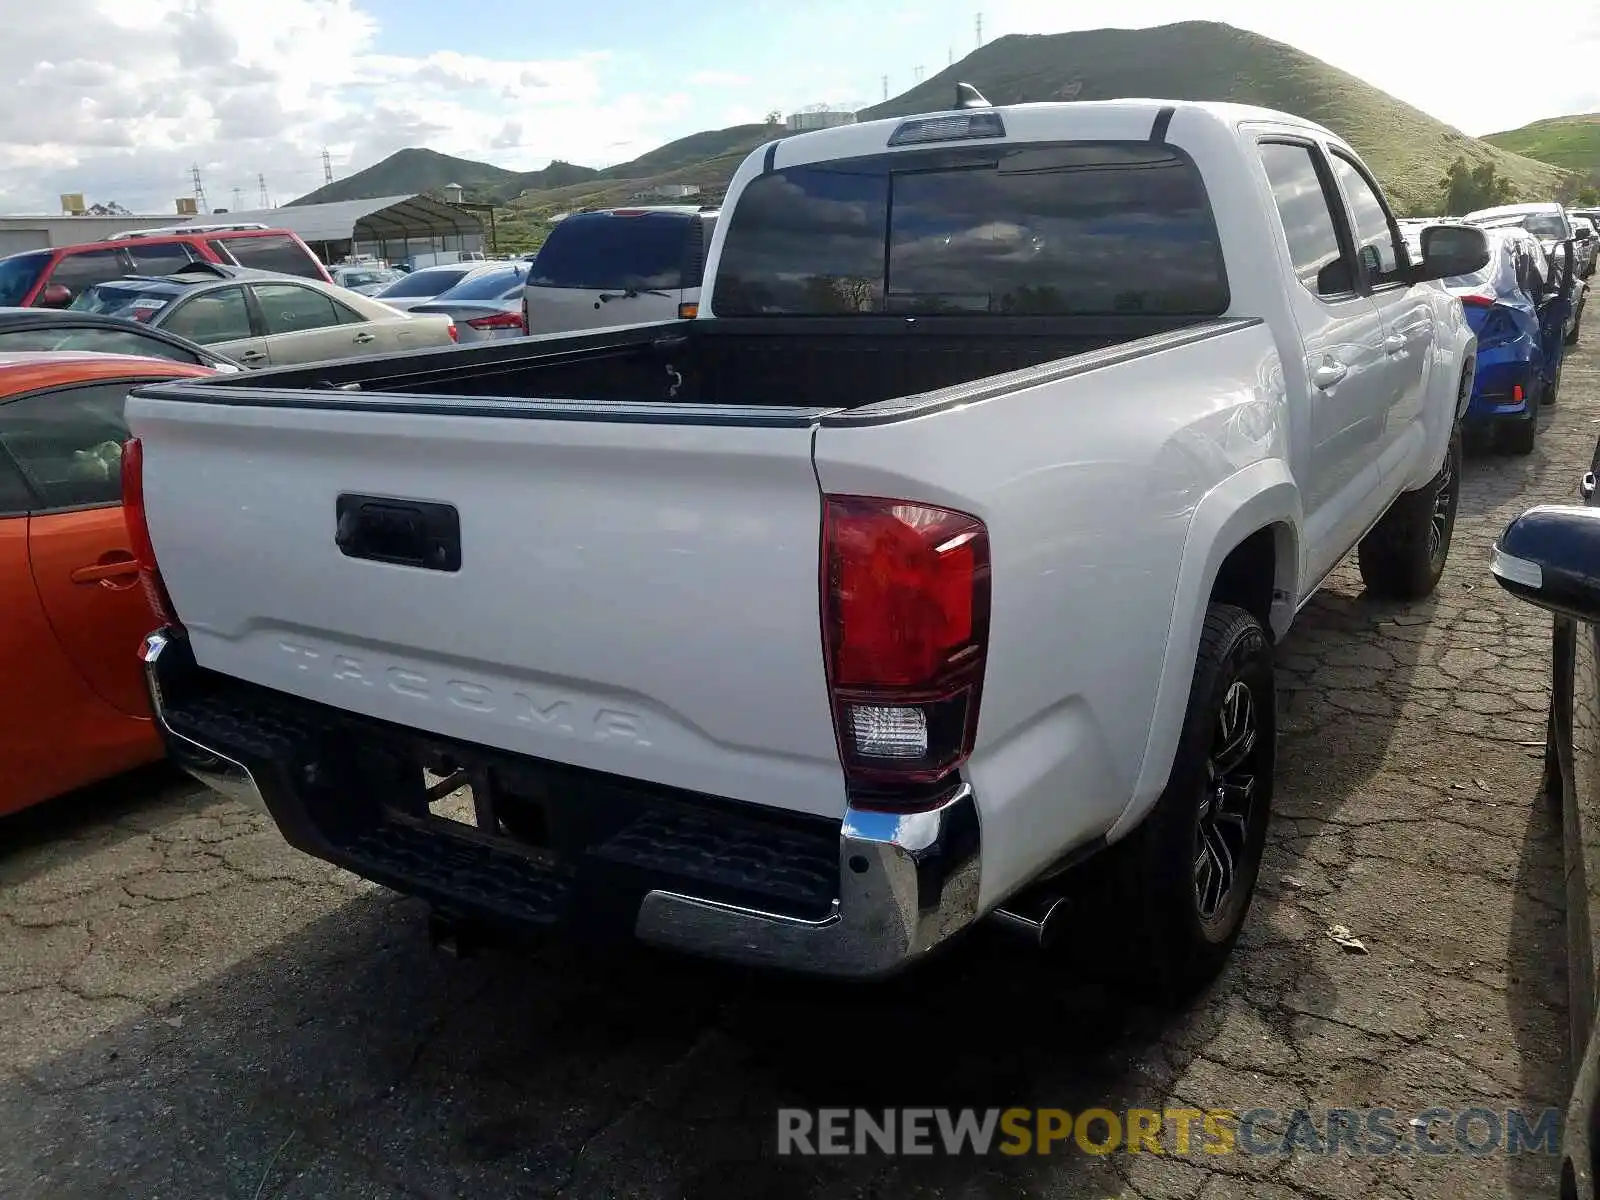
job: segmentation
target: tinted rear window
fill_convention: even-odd
[[[528,279],[529,285],[596,290],[680,289],[690,221],[699,219],[689,214],[657,213],[622,215],[595,213],[572,216],[556,224],[535,259]]]
[[[525,265],[484,271],[464,281],[439,297],[440,301],[469,300],[476,301],[501,299],[514,294],[521,288],[527,273]]]
[[[0,307],[19,307],[50,260],[51,251],[42,251],[19,254],[0,259]]]
[[[407,298],[436,296],[456,285],[470,272],[470,266],[459,269],[419,272],[404,276],[377,293],[377,298]]]
[[[281,235],[224,237],[220,239],[235,262],[240,266],[321,280],[322,274],[307,250],[290,237]]]
[[[943,148],[797,167],[763,176],[750,184],[736,201],[718,269],[713,307],[718,315],[882,312],[1032,314],[1217,314],[1227,309],[1228,292],[1217,230],[1201,178],[1190,160],[1169,148],[1145,143],[1076,143],[987,148]]]

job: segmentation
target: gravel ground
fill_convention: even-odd
[[[776,1158],[777,1107],[923,1105],[1276,1109],[1385,1106],[1405,1116],[1429,1107],[1561,1107],[1567,1087],[1559,829],[1539,794],[1549,621],[1509,600],[1487,574],[1488,545],[1507,520],[1531,503],[1571,498],[1600,432],[1600,357],[1588,346],[1568,366],[1563,397],[1531,458],[1469,457],[1453,557],[1436,599],[1407,609],[1366,602],[1348,564],[1307,610],[1283,649],[1282,780],[1262,892],[1233,965],[1210,994],[1176,1018],[1127,1004],[1106,984],[1098,950],[1051,963],[988,935],[892,985],[850,988],[750,974],[635,950],[603,957],[561,944],[458,961],[430,951],[421,907],[288,850],[263,818],[160,771],[119,781],[0,825],[0,1189],[5,1198],[448,1198],[468,1196],[787,1197],[1450,1197],[1554,1196],[1555,1162],[1543,1156],[1093,1155],[963,1158]],[[1369,952],[1343,950],[1326,931],[1344,924]]]

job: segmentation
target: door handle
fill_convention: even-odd
[[[70,578],[74,584],[90,584],[115,579],[136,576],[139,570],[137,562],[129,552],[117,551],[106,557],[104,561],[78,568],[71,573]]]
[[[247,362],[257,361],[266,358],[265,353],[259,350],[250,349],[243,352],[239,355],[240,361]]]
[[[354,343],[359,344],[364,344],[369,343],[375,340],[375,335],[365,332],[356,335],[353,339]]]
[[[1322,389],[1332,388],[1347,376],[1349,368],[1345,363],[1331,357],[1326,357],[1311,372],[1312,381],[1317,388]]]
[[[1383,343],[1384,348],[1387,354],[1394,355],[1404,352],[1408,344],[1407,338],[1403,334],[1394,333],[1385,336]]]

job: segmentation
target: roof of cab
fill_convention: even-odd
[[[1560,213],[1564,210],[1561,205],[1552,201],[1545,202],[1526,202],[1497,206],[1473,211],[1466,214],[1463,220],[1522,215],[1536,213]]]
[[[163,359],[85,351],[0,352],[0,395],[12,395],[41,388],[122,378],[139,377],[163,378],[208,376],[216,373],[213,368]]]
[[[1087,137],[1120,140],[1126,137],[1148,138],[1156,132],[1164,114],[1194,114],[1230,127],[1251,123],[1267,123],[1292,126],[1344,144],[1344,139],[1326,127],[1289,113],[1243,104],[1151,98],[1124,98],[1103,100],[1034,102],[908,114],[795,134],[753,152],[754,156],[769,152],[776,145],[777,166],[881,152],[893,130],[903,122],[916,119],[960,116],[975,112],[994,112],[1030,125],[1053,116],[1069,114],[1090,127],[1099,126],[1107,132],[1087,133]]]

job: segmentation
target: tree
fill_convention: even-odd
[[[1464,157],[1457,157],[1439,183],[1444,195],[1444,215],[1454,216],[1508,202],[1513,197],[1514,187],[1509,180],[1499,175],[1493,160],[1486,160],[1474,166],[1468,164]]]
[[[1579,188],[1575,195],[1575,204],[1580,207],[1595,207],[1600,206],[1600,183],[1589,183]]]
[[[774,126],[779,125],[782,121],[782,115],[781,111],[775,109],[768,112],[765,118],[765,123],[769,126]]]

